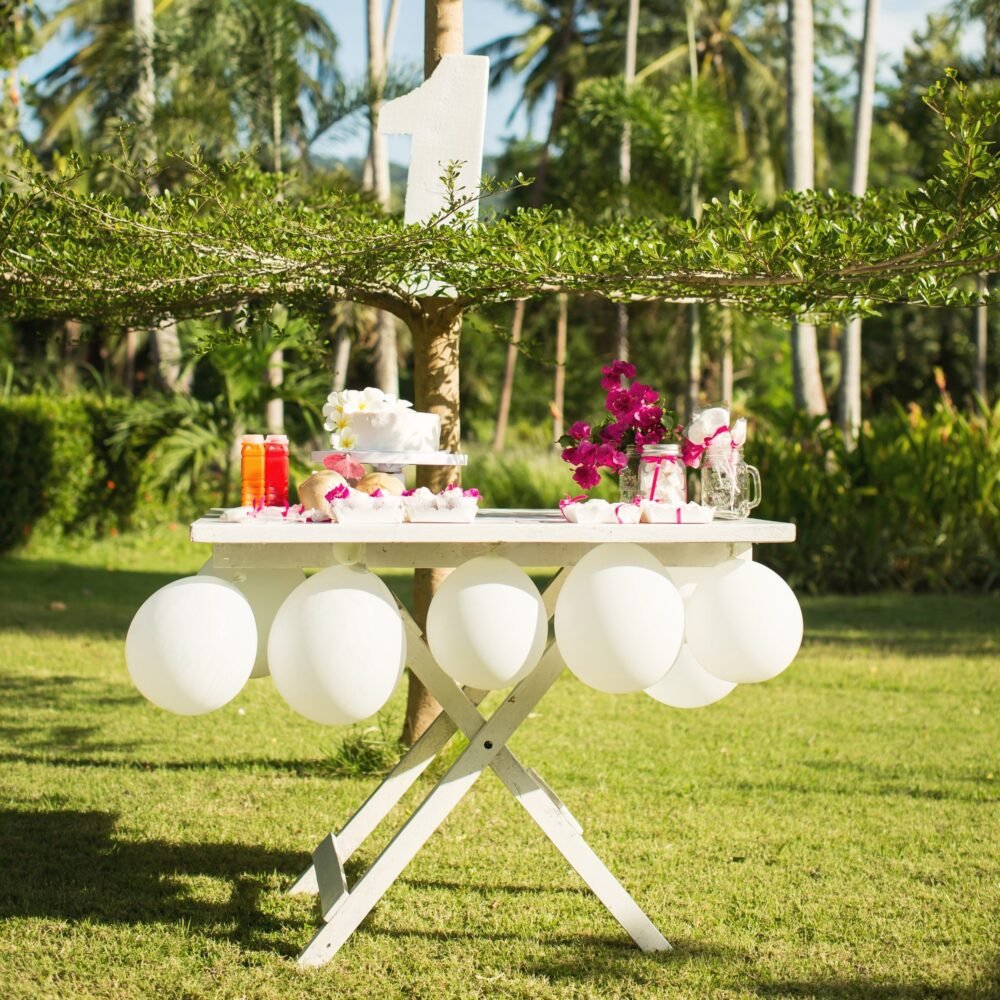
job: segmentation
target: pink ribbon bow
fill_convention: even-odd
[[[682,447],[682,454],[683,460],[688,467],[697,469],[700,465],[703,454],[708,448],[714,439],[723,433],[729,433],[729,428],[725,424],[716,430],[710,437],[705,438],[701,445],[689,440],[684,441]]]

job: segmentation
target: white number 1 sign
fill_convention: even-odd
[[[408,224],[426,221],[446,209],[449,199],[448,191],[441,178],[450,163],[457,163],[459,167],[455,183],[455,194],[463,200],[473,198],[468,207],[476,217],[482,167],[489,61],[485,56],[445,55],[429,78],[417,89],[384,105],[379,116],[379,132],[386,134],[407,134],[412,137],[405,203],[404,221]]]

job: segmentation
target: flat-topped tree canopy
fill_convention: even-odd
[[[180,318],[226,311],[248,302],[281,302],[303,311],[324,311],[332,299],[347,299],[384,308],[417,326],[432,312],[456,314],[472,306],[558,292],[599,294],[613,299],[718,302],[774,316],[868,314],[894,302],[951,305],[978,302],[976,290],[956,282],[961,276],[996,269],[1000,256],[1000,158],[986,135],[1000,116],[1000,99],[980,100],[973,112],[966,88],[956,83],[935,85],[926,99],[954,141],[936,177],[919,191],[874,191],[860,199],[836,192],[792,193],[766,213],[743,193],[707,205],[699,224],[679,219],[625,219],[597,227],[549,210],[524,210],[475,225],[404,225],[353,193],[331,192],[295,197],[282,178],[260,173],[247,162],[213,168],[190,156],[184,188],[151,196],[141,180],[150,173],[127,160],[78,161],[57,177],[25,168],[5,176],[0,204],[0,313],[9,317],[76,317],[135,323],[170,316]],[[138,193],[132,197],[84,193],[87,172],[115,170]],[[448,214],[462,217],[462,193],[457,191]]]

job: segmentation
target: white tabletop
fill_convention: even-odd
[[[215,518],[203,517],[191,525],[191,542],[227,545],[300,544],[382,544],[401,543],[434,545],[519,543],[548,544],[623,542],[660,545],[674,543],[787,543],[795,540],[795,524],[750,518],[741,520],[718,520],[705,524],[605,524],[591,525],[570,523],[556,510],[519,510],[485,509],[469,524],[441,523],[368,524],[308,523],[264,521],[225,522]]]

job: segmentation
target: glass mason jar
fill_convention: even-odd
[[[681,506],[687,502],[687,489],[686,468],[682,459],[680,446],[675,444],[645,446],[641,457],[639,471],[639,494],[642,498]]]
[[[625,452],[628,462],[619,472],[620,503],[631,504],[637,495],[639,486],[639,457],[634,444],[626,447]]]
[[[758,506],[761,500],[761,483],[758,469],[744,461],[741,448],[728,447],[724,449],[709,449],[704,458],[701,471],[702,504],[715,508],[715,517],[726,519],[739,519],[748,517],[751,510]]]

